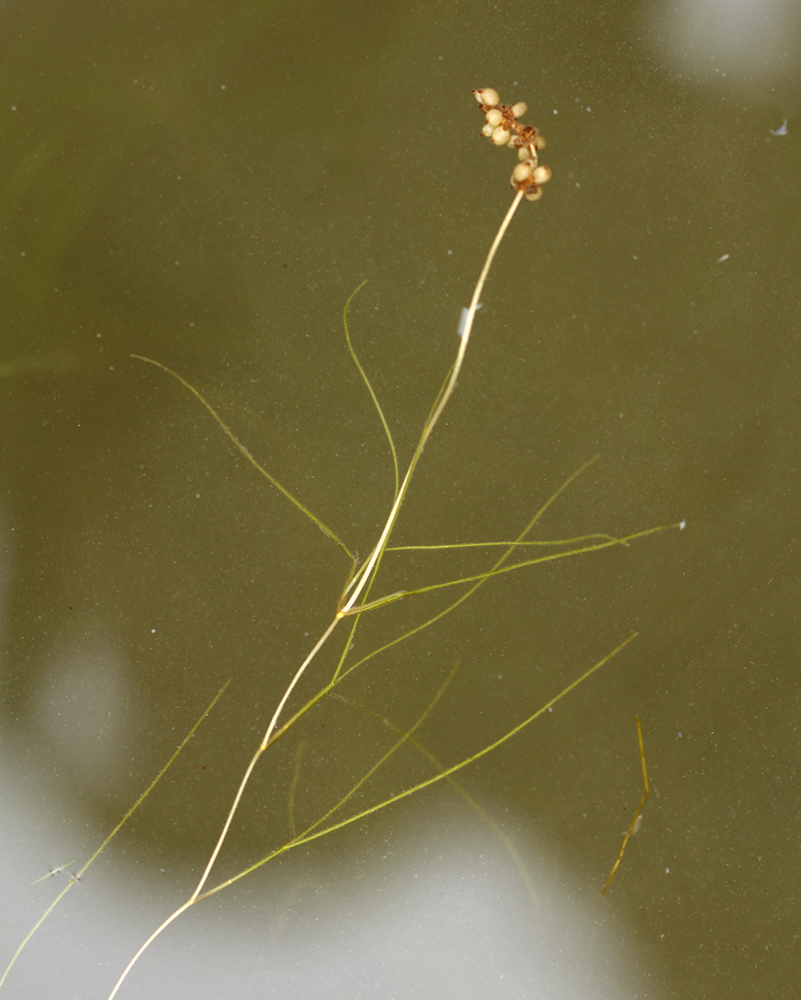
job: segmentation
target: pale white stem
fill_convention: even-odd
[[[358,583],[350,597],[338,614],[340,618],[355,605],[362,591],[367,584],[379,557],[387,541],[406,491],[415,463],[414,458],[404,478],[381,535],[362,571],[360,571]]]
[[[418,450],[422,450],[440,417],[453,392],[464,361],[477,308],[484,286],[495,256],[514,215],[522,200],[525,192],[521,188],[515,197],[493,241],[473,293],[466,318],[459,348],[450,378],[437,406],[432,414],[423,431]]]
[[[378,542],[365,565],[359,573],[358,584],[338,614],[342,616],[354,607],[361,593],[367,584],[388,539],[417,461],[425,445],[453,392],[464,361],[477,308],[485,283],[498,248],[524,195],[522,188],[515,197],[491,245],[473,293],[465,320],[458,352],[449,380],[434,411],[424,427],[421,437]]]
[[[130,971],[143,953],[155,939],[159,936],[162,931],[187,909],[193,904],[194,899],[190,899],[179,908],[164,921],[150,936],[143,944],[132,958],[119,978],[107,1000],[113,1000]]]
[[[187,901],[165,920],[150,936],[139,949],[125,968],[108,999],[113,1000],[123,982],[131,969],[151,943],[179,916],[195,903],[205,884],[216,861],[230,828],[251,775],[261,755],[267,747],[274,731],[279,717],[289,697],[308,666],[329,637],[340,620],[338,615],[322,635],[297,671],[275,711],[259,747],[253,756],[243,776],[223,828],[197,887]]]
[[[314,658],[319,650],[330,636],[340,619],[339,614],[328,627],[297,671],[289,685],[276,709],[263,738],[259,751],[266,749],[282,711],[292,692],[308,666]]]
[[[296,672],[292,680],[286,689],[271,719],[260,745],[251,760],[241,781],[222,831],[201,878],[190,898],[189,903],[193,902],[202,891],[222,847],[251,775],[259,758],[268,745],[281,713],[293,690],[320,649],[330,636],[340,619],[338,615],[332,622],[320,638]]]
[[[256,764],[268,745],[288,700],[308,667],[340,621],[356,604],[360,595],[371,579],[389,538],[417,462],[435,426],[454,391],[463,363],[480,297],[497,250],[524,195],[522,188],[514,199],[492,243],[473,293],[466,318],[458,352],[449,380],[433,412],[424,427],[418,444],[380,536],[367,561],[350,585],[354,588],[352,593],[296,672],[275,710],[262,740],[243,776],[223,828],[201,878],[190,898],[159,926],[134,955],[107,1000],[113,1000],[133,965],[160,933],[197,900],[215,864]]]

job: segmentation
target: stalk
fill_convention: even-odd
[[[464,362],[478,305],[497,251],[522,200],[539,200],[542,185],[550,178],[550,169],[537,166],[537,153],[545,144],[535,127],[520,124],[518,120],[527,108],[522,102],[513,106],[500,104],[497,93],[489,88],[473,92],[487,118],[482,133],[496,145],[509,145],[518,150],[520,161],[512,174],[511,183],[516,193],[491,244],[472,294],[457,354],[449,376],[424,425],[417,445],[378,539],[368,558],[347,587],[334,617],[297,670],[281,697],[264,734],[242,777],[220,834],[197,886],[187,900],[156,929],[135,954],[116,983],[108,999],[113,1000],[130,971],[147,948],[172,922],[198,901],[225,842],[248,784],[259,760],[270,744],[289,698],[305,673],[344,617],[369,610],[358,605],[359,597],[372,586],[418,462],[427,442],[453,394]],[[207,403],[199,397],[252,464],[257,464],[250,454],[237,440]],[[294,497],[268,476],[304,512],[309,513]],[[332,537],[347,551],[344,545],[329,531]]]

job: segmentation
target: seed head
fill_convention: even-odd
[[[551,178],[550,168],[538,164],[538,152],[546,146],[545,140],[535,127],[521,123],[518,119],[526,113],[527,105],[521,101],[511,105],[501,103],[497,92],[491,88],[482,88],[472,91],[485,115],[485,123],[480,132],[498,146],[509,146],[517,150],[520,161],[513,171],[510,180],[511,185],[517,192],[522,192],[526,200],[537,201],[542,195],[541,186]]]

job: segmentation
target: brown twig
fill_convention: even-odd
[[[626,833],[618,856],[614,864],[601,892],[605,895],[621,862],[629,840],[639,827],[641,813],[649,794],[649,785],[642,733],[641,721],[638,715],[636,721],[639,749],[643,775],[644,793],[636,810]]]

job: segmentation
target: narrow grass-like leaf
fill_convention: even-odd
[[[399,740],[381,757],[337,803],[309,827],[296,839],[301,840],[307,837],[318,827],[329,819],[347,803],[365,784],[413,735],[419,727],[431,713],[438,702],[444,694],[457,672],[459,664],[458,659],[451,671],[427,707],[408,731],[401,731]]]
[[[550,709],[607,663],[635,638],[638,633],[633,633],[593,666],[569,684],[536,711],[506,733],[477,752],[439,773],[347,818],[322,829],[300,837],[283,845],[240,872],[198,896],[194,901],[197,902],[210,897],[234,884],[275,858],[295,848],[321,838],[362,820],[447,778],[487,755],[508,741]],[[177,913],[162,925],[162,929],[176,917]],[[180,912],[186,909],[185,905]]]
[[[127,811],[116,826],[87,861],[57,896],[30,930],[18,947],[0,979],[0,989],[17,959],[30,940],[65,895],[87,870],[108,845],[131,816],[151,792],[187,744],[203,721],[213,708],[230,683],[230,678],[221,688],[159,772],[145,790]]]
[[[299,780],[302,758],[305,752],[307,744],[305,740],[301,740],[296,748],[292,780],[290,788],[288,808],[290,836],[294,839],[296,835],[295,827],[294,812],[296,793]]]
[[[617,545],[627,546],[631,541],[659,532],[681,527],[677,523],[647,529],[621,538],[615,538],[608,536],[608,540],[566,551],[549,554],[492,569],[486,572],[472,575],[408,590],[393,593],[368,603],[351,608],[344,614],[358,614],[393,602],[408,596],[417,595],[464,584],[485,580],[530,566],[602,550]],[[513,543],[515,547],[520,543]]]
[[[179,374],[160,362],[150,358],[133,353],[131,357],[153,365],[169,374],[194,395],[210,414],[243,456],[275,487],[342,549],[351,561],[355,564],[355,558],[341,539],[319,518],[314,514],[259,463],[247,448],[236,436],[215,410],[195,387]]]
[[[366,283],[366,279],[355,289],[346,302],[343,313],[344,328],[348,349],[368,390],[377,411],[388,441],[393,461],[395,483],[394,488],[394,497],[397,497],[399,486],[399,468],[396,450],[391,432],[377,397],[369,379],[361,364],[353,346],[348,327],[348,313],[351,302]]]
[[[518,870],[530,898],[535,905],[539,905],[539,898],[525,862],[511,839],[500,824],[493,817],[463,786],[453,775],[444,775],[447,768],[419,739],[412,735],[407,735],[407,742],[428,760],[437,773],[443,774],[445,779],[453,790],[489,827],[501,842]],[[369,708],[334,691],[332,697],[345,703],[362,712],[397,734],[403,735],[403,730],[390,720]]]
[[[505,547],[528,547],[542,546],[555,547],[571,545],[581,542],[599,540],[626,545],[626,541],[604,533],[594,533],[566,539],[513,541],[508,540],[487,542],[446,543],[438,544],[395,546],[388,546],[386,552],[417,551],[437,551],[461,549]]]

